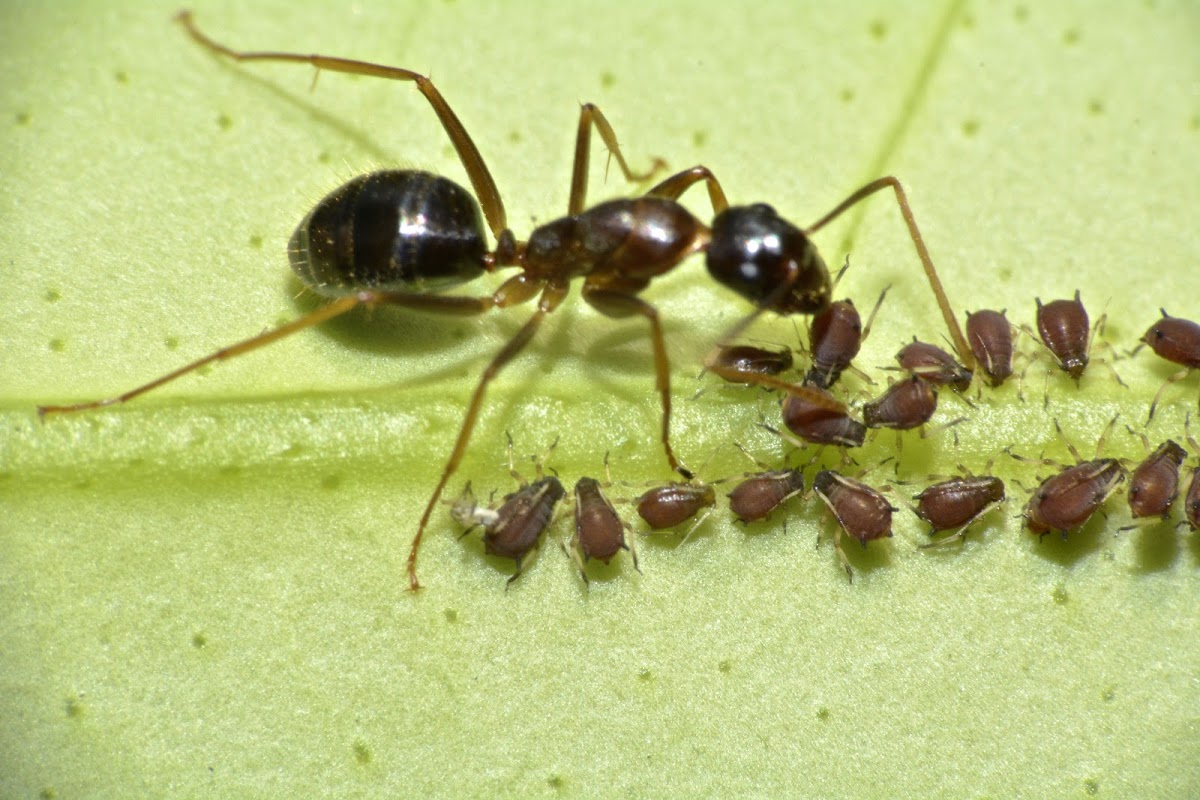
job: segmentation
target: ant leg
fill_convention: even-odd
[[[871,182],[854,192],[831,211],[807,229],[805,233],[811,235],[837,217],[845,211],[870,195],[889,186],[893,189],[903,217],[958,354],[960,362],[971,371],[975,368],[975,361],[973,353],[952,310],[931,258],[920,233],[903,188],[894,176],[887,176]]]
[[[422,538],[434,510],[450,479],[456,471],[463,457],[480,412],[486,389],[499,373],[529,342],[537,331],[545,316],[553,311],[566,296],[567,288],[565,284],[551,284],[545,287],[536,312],[529,319],[493,358],[479,379],[468,406],[450,457],[420,519],[417,531],[411,543],[407,568],[410,591],[420,590],[421,586],[416,574],[417,557]]]
[[[198,29],[189,10],[178,12],[175,19],[182,24],[191,38],[206,49],[237,61],[278,61],[310,64],[319,70],[365,75],[396,80],[415,82],[434,110],[465,168],[492,232],[498,238],[507,229],[506,212],[496,184],[475,144],[456,115],[428,77],[410,70],[356,60],[318,55],[263,51],[235,51],[212,40]]]
[[[803,385],[792,384],[770,375],[740,370],[735,367],[721,363],[720,356],[722,350],[743,333],[762,313],[778,304],[795,282],[799,267],[793,264],[787,278],[759,305],[751,312],[725,331],[705,357],[704,368],[729,382],[753,384],[775,389],[805,400],[821,408],[840,413],[846,413],[846,406],[828,395]]]
[[[476,314],[485,312],[493,306],[492,297],[479,298],[425,295],[390,292],[363,291],[341,298],[283,325],[230,346],[225,347],[138,387],[113,397],[70,405],[47,405],[38,407],[39,416],[55,413],[68,413],[124,403],[211,363],[244,354],[341,315],[361,305],[393,304],[452,314]]]
[[[650,304],[630,294],[610,289],[596,288],[585,281],[582,294],[585,301],[606,316],[618,318],[639,314],[645,317],[650,326],[651,339],[654,355],[657,388],[661,396],[662,414],[661,439],[668,462],[672,469],[689,480],[695,476],[677,458],[670,444],[670,426],[671,404],[669,370],[669,361],[666,351],[664,337],[657,310]]]
[[[713,173],[705,166],[699,165],[670,176],[648,191],[646,195],[676,200],[688,189],[696,183],[702,180],[706,182],[710,201],[715,216],[726,210],[729,205],[724,192],[719,182]]]
[[[661,159],[655,157],[649,170],[643,173],[634,173],[629,167],[620,149],[614,130],[598,107],[590,102],[582,105],[577,134],[568,207],[568,215],[575,216],[583,211],[588,187],[588,166],[590,147],[591,130],[593,125],[607,148],[610,158],[615,158],[627,181],[632,183],[647,180],[667,164]]]

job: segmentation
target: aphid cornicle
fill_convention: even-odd
[[[940,283],[899,181],[889,176],[867,183],[806,229],[798,228],[765,203],[731,207],[718,180],[707,167],[695,166],[665,178],[641,197],[612,200],[586,208],[590,142],[597,132],[628,181],[647,180],[660,164],[641,175],[626,164],[611,125],[595,104],[585,104],[580,111],[566,215],[538,227],[522,242],[508,226],[505,205],[482,155],[447,101],[427,77],[407,69],[336,57],[282,52],[238,52],[201,33],[188,10],[176,16],[192,40],[214,54],[235,60],[307,64],[321,71],[364,75],[413,83],[432,108],[468,176],[474,195],[448,179],[413,170],[384,170],[355,178],[327,195],[304,219],[292,239],[290,260],[298,276],[330,303],[277,328],[222,349],[120,395],[88,402],[39,407],[42,416],[121,404],[213,362],[244,354],[360,307],[393,306],[452,315],[476,315],[533,301],[537,308],[491,360],[478,379],[451,450],[418,523],[408,557],[409,589],[418,590],[417,558],[424,533],[444,491],[464,457],[491,383],[534,337],[544,321],[566,298],[572,281],[582,279],[582,299],[603,315],[614,318],[640,317],[648,327],[661,410],[660,441],[668,465],[685,478],[692,477],[670,444],[671,392],[665,338],[657,309],[638,296],[652,281],[702,251],[710,277],[754,304],[754,310],[715,341],[726,345],[764,313],[812,314],[830,305],[829,273],[810,237],[860,201],[881,190],[892,189],[951,336],[969,367],[971,354]],[[454,296],[435,293],[503,267],[518,270],[491,293],[481,296]],[[801,397],[810,391],[767,375],[748,374],[715,362],[711,354],[705,365],[724,378],[770,386]],[[714,215],[709,227],[678,202],[678,198],[701,181],[706,187]],[[487,249],[485,222],[496,243]]]

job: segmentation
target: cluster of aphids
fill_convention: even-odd
[[[1055,428],[1076,462],[1070,465],[1008,453],[1013,459],[1058,469],[1034,490],[1023,511],[1024,524],[1032,534],[1067,533],[1084,525],[1128,476],[1127,500],[1134,524],[1118,529],[1123,531],[1168,519],[1179,492],[1180,472],[1188,452],[1169,438],[1132,469],[1118,459],[1100,457],[1116,417],[1097,441],[1095,458],[1085,460],[1055,422]],[[781,403],[784,432],[762,425],[798,445],[833,446],[844,450],[864,444],[868,428],[922,429],[936,411],[939,388],[965,394],[976,377],[943,348],[915,339],[895,355],[906,376],[861,406],[861,420],[800,395],[785,394]],[[869,542],[892,536],[892,514],[898,510],[880,489],[831,469],[818,469],[806,494],[802,467],[771,468],[738,446],[761,470],[743,475],[726,497],[731,514],[741,523],[763,522],[792,498],[817,495],[835,520],[834,548],[850,579],[854,576],[841,544],[843,532],[866,547]],[[510,471],[521,486],[493,507],[480,506],[469,486],[452,508],[452,516],[468,530],[482,526],[486,554],[515,559],[517,570],[508,582],[518,578],[523,562],[555,519],[555,508],[567,492],[557,476],[543,476],[539,463],[537,481],[525,482],[512,466],[510,438]],[[906,503],[929,528],[931,540],[923,549],[961,542],[971,524],[1006,501],[1005,485],[998,476],[962,474],[928,486]],[[607,564],[623,550],[629,551],[635,568],[639,567],[630,527],[604,493],[605,483],[582,476],[573,490],[574,532],[564,550],[573,559],[584,582],[588,583],[587,563],[593,559]],[[837,301],[812,319],[808,339],[809,368],[801,384],[832,399],[831,390],[855,358],[888,291],[884,291],[864,326],[851,300]],[[1078,382],[1088,364],[1092,339],[1105,320],[1092,327],[1077,291],[1074,299],[1037,304],[1037,334],[1024,328],[1069,376]],[[655,486],[632,501],[648,533],[683,529],[685,542],[717,504],[716,485],[732,479],[705,482],[695,479]],[[984,381],[996,388],[1012,377],[1017,331],[1002,312],[985,310],[967,314],[966,334]],[[1200,324],[1165,314],[1140,340],[1159,355],[1184,366],[1161,387],[1148,412],[1151,419],[1162,391],[1200,365]],[[737,372],[779,376],[794,368],[793,350],[732,344],[719,350],[717,362],[736,367]],[[1200,531],[1200,468],[1195,467],[1185,499],[1186,525]],[[1200,446],[1188,430],[1187,440],[1200,456]],[[1148,438],[1127,428],[1150,451]]]

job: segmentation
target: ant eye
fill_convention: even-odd
[[[756,304],[766,304],[779,314],[816,313],[828,306],[831,290],[828,271],[821,257],[802,230],[781,218],[771,206],[764,204],[732,208],[719,214],[713,221],[713,239],[706,255],[707,268],[714,279]],[[786,294],[776,297],[781,287],[794,277]]]

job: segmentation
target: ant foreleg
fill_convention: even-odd
[[[903,188],[894,176],[887,176],[871,182],[854,192],[831,211],[807,229],[805,233],[811,235],[856,204],[877,191],[889,187],[893,189],[903,217],[950,334],[961,363],[971,371],[975,366],[974,355],[953,312],[930,255],[918,228]]]
[[[724,192],[717,178],[706,166],[698,165],[668,177],[647,192],[647,196],[653,196],[676,200],[695,183],[705,180],[714,216],[726,210],[729,205]]]
[[[639,314],[646,318],[649,325],[655,365],[656,387],[661,396],[662,414],[661,439],[667,459],[672,469],[689,480],[694,476],[677,458],[670,444],[670,424],[671,406],[669,364],[663,333],[657,310],[650,304],[631,294],[604,288],[594,288],[585,283],[582,292],[584,300],[603,314],[615,319]]]

